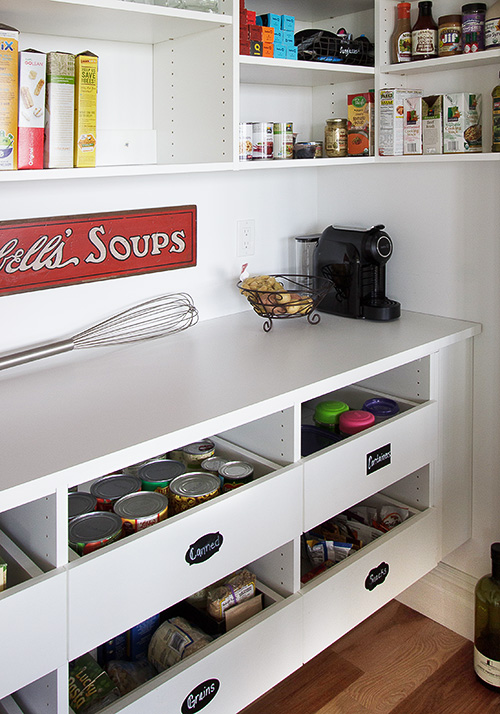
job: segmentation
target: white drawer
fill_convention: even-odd
[[[66,662],[66,573],[64,569],[58,569],[22,583],[0,593],[0,617],[2,642],[4,646],[0,648],[0,699],[59,667],[64,666]]]
[[[408,411],[303,459],[304,469],[304,532],[354,504],[379,491],[410,473],[433,461],[437,455],[437,402],[427,402]]]
[[[301,628],[301,613],[302,599],[298,593],[270,607],[197,653],[176,665],[104,710],[101,714],[164,714],[168,712],[177,714],[200,711],[202,706],[195,707],[193,701],[198,691],[206,695],[203,714],[234,714],[282,680],[302,665]]]
[[[242,566],[246,565],[299,536],[302,532],[301,519],[302,470],[300,466],[293,466],[271,473],[253,482],[95,552],[69,564],[69,660],[133,626]],[[214,547],[208,559],[192,564],[186,558],[194,545],[207,539]],[[286,508],[281,507],[286,497]]]
[[[304,662],[309,660],[432,569],[438,563],[438,519],[436,509],[430,508],[413,516],[399,526],[324,573],[303,587],[301,591],[304,602]]]

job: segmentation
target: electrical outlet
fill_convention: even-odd
[[[237,221],[237,257],[241,257],[245,256],[254,255],[255,251],[255,222],[252,218],[247,220],[241,220]]]

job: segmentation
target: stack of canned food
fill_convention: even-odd
[[[241,461],[230,461],[217,456],[215,444],[210,438],[184,446],[170,453],[128,467],[119,472],[104,476],[91,484],[89,491],[73,491],[68,494],[69,545],[73,550],[82,555],[157,523],[246,483],[253,479],[253,468],[251,464]]]
[[[278,160],[300,158],[321,158],[323,154],[323,143],[319,141],[296,142],[292,122],[245,122],[239,124],[239,161]]]

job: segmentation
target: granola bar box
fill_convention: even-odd
[[[29,49],[19,52],[19,101],[18,124],[18,169],[43,169],[44,133],[46,68],[46,55],[33,49]]]
[[[75,65],[75,56],[69,53],[59,52],[48,52],[47,57],[47,82],[45,128],[44,163],[44,168],[73,168],[73,163],[74,109]]]

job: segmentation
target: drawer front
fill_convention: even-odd
[[[312,455],[304,459],[304,531],[308,530],[376,492],[380,491],[401,478],[434,460],[437,454],[437,403],[430,402],[337,444],[317,456]]]
[[[109,546],[69,565],[69,659],[75,657],[161,611],[240,567],[248,564],[301,534],[301,518],[302,468],[295,466],[261,478],[257,483],[247,485]],[[286,493],[286,508],[281,508]]]
[[[215,643],[177,665],[139,689],[120,702],[106,709],[102,714],[145,714],[184,714],[203,710],[203,714],[234,714],[301,666],[301,618],[302,598],[298,593],[279,604],[269,608],[225,637],[222,644]]]
[[[5,645],[0,648],[0,699],[27,684],[66,664],[66,574],[63,569],[42,576],[35,582],[31,581],[9,589],[0,595],[0,616],[2,641]]]
[[[304,610],[304,662],[310,659],[331,644],[436,566],[438,561],[438,522],[436,509],[428,509],[412,518],[378,540],[347,559],[327,573],[303,588]]]

